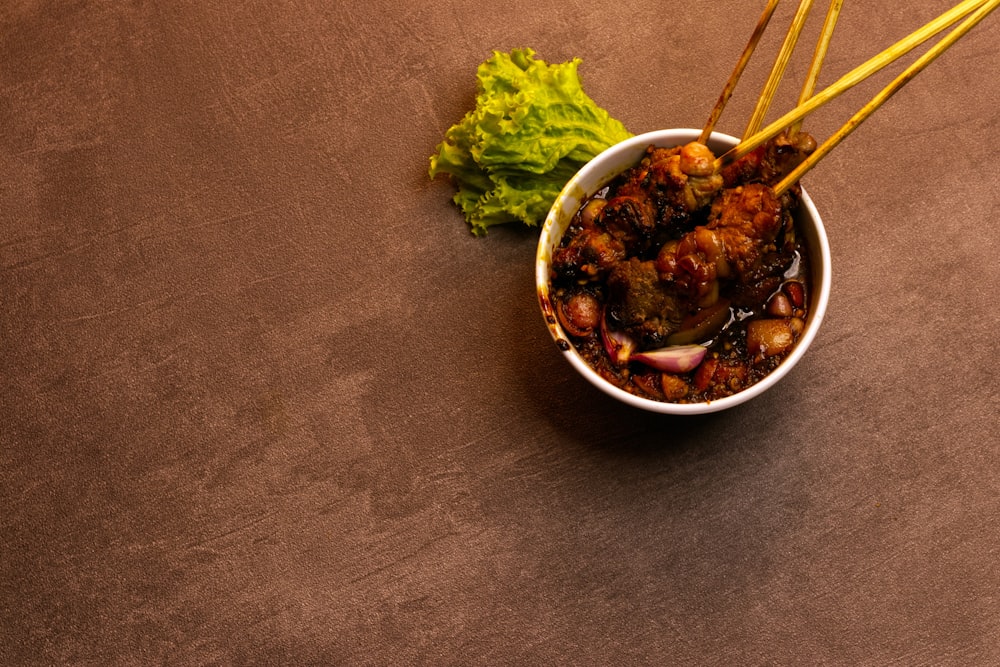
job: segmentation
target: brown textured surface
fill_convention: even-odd
[[[638,413],[611,402],[574,375],[551,344],[536,307],[531,272],[536,231],[509,228],[474,239],[449,201],[451,186],[426,178],[427,156],[472,103],[475,67],[493,50],[529,45],[551,62],[578,56],[587,92],[635,132],[703,123],[760,10],[743,2],[364,2],[14,2],[0,8],[0,659],[2,665],[496,664],[1000,664],[1000,459],[997,420],[998,181],[1000,17],[990,18],[894,98],[805,180],[830,233],[836,273],[827,321],[806,360],[770,394],[733,411],[684,421]],[[946,9],[950,1],[890,2],[848,2],[826,66],[827,82]],[[719,126],[739,135],[773,50],[762,51]],[[824,138],[878,88],[870,86],[839,99],[805,125]],[[804,54],[788,74],[802,80]],[[795,3],[778,9],[783,27]]]

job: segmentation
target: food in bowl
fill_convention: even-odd
[[[716,153],[736,144],[735,138],[714,134],[707,145],[696,142],[696,130],[671,130],[638,136],[606,151],[572,179],[555,204],[543,230],[536,269],[541,305],[554,338],[578,367],[599,387],[644,407],[666,412],[717,410],[755,395],[753,389],[781,377],[813,335],[823,314],[828,286],[828,250],[815,207],[796,183],[777,192],[773,187],[817,146],[808,134],[783,135],[719,170]]]

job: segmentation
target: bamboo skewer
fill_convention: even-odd
[[[803,26],[808,16],[813,0],[801,0],[798,8],[761,94],[743,136],[744,139],[758,131],[769,109],[775,93],[797,43]]]
[[[835,29],[844,0],[832,0],[825,19],[823,28],[816,46],[812,60],[797,103],[802,104],[812,97],[831,39]],[[797,135],[801,128],[801,118],[789,128],[788,133],[791,138]]]
[[[990,0],[965,0],[954,7],[840,78],[840,79],[753,135],[743,140],[736,146],[716,160],[716,170],[746,155],[806,116],[813,111],[884,68],[927,40],[964,18]]]
[[[902,73],[860,110],[839,130],[821,145],[802,163],[785,177],[772,189],[779,196],[795,183],[808,171],[872,114],[876,110],[946,50],[1000,5],[1000,0],[987,0],[960,25],[929,50]]]
[[[743,51],[722,92],[698,140],[701,144],[705,144],[713,131],[738,82],[742,75],[776,8],[779,0],[769,0],[757,23],[756,27]]]

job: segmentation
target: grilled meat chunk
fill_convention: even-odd
[[[639,343],[641,348],[653,348],[662,346],[666,337],[677,330],[682,319],[682,313],[676,296],[669,285],[661,280],[654,261],[642,261],[634,257],[615,265],[607,277],[607,314],[610,327],[626,333]]]

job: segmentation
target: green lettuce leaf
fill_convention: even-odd
[[[533,228],[541,223],[564,185],[579,168],[606,148],[632,136],[621,123],[613,118],[584,93],[578,73],[579,58],[555,66],[536,58],[533,49],[527,48],[504,53],[497,51],[478,67],[476,105],[461,121],[450,128],[430,159],[430,178],[447,173],[458,187],[453,201],[461,210],[475,235],[485,235],[489,226],[520,221]]]

